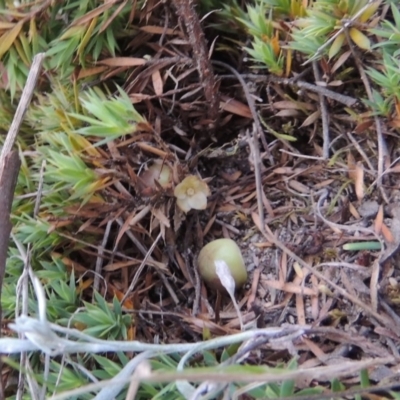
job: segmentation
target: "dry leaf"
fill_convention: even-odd
[[[121,67],[125,67],[140,66],[145,64],[146,60],[142,58],[128,57],[115,57],[111,58],[108,58],[101,60],[98,61],[98,64],[103,64],[108,66]]]
[[[362,23],[364,23],[368,21],[378,9],[382,1],[383,0],[378,0],[380,1],[373,1],[365,10],[361,15],[358,20]]]
[[[296,260],[293,264],[293,268],[297,276],[302,279],[304,278],[304,273],[301,266],[300,265]]]
[[[11,29],[3,34],[0,38],[0,60],[3,56],[9,49],[13,44],[15,40],[18,36],[19,35],[23,25],[23,21],[21,21],[17,24]]]
[[[382,223],[381,230],[382,234],[384,238],[387,243],[395,243],[395,239],[390,229],[388,228],[386,224]]]
[[[318,110],[316,111],[310,115],[305,119],[300,127],[305,127],[310,125],[317,121],[321,114],[321,112],[322,111]]]
[[[344,32],[340,34],[339,34],[334,41],[331,46],[329,50],[329,54],[328,55],[329,59],[332,59],[341,49],[343,45],[344,39],[345,41],[345,36]]]
[[[110,1],[92,10],[81,17],[80,17],[72,22],[69,27],[71,27],[79,25],[84,25],[89,22],[94,18],[102,14],[107,10],[112,7],[115,3],[115,1]]]
[[[376,233],[377,234],[379,235],[382,229],[383,219],[384,214],[383,211],[383,207],[381,204],[380,206],[374,222],[374,229]]]
[[[178,36],[182,34],[181,33],[178,29],[170,29],[172,28],[165,29],[165,27],[163,26],[152,26],[148,25],[146,26],[138,28],[141,30],[139,31],[141,31],[154,34],[159,34],[159,35],[163,34],[168,35],[174,35]]]
[[[248,106],[241,102],[234,99],[230,98],[227,96],[221,96],[221,98],[220,107],[225,111],[247,118],[252,118],[252,115],[250,110]]]
[[[349,208],[349,211],[354,218],[357,219],[361,219],[361,216],[357,209],[356,209],[352,203],[350,203],[348,204]]]
[[[307,194],[310,193],[310,188],[298,181],[294,180],[290,180],[287,185],[298,192]]]
[[[127,0],[126,0],[121,3],[109,18],[105,21],[103,23],[100,27],[99,30],[99,34],[100,34],[104,31],[105,31],[115,18],[119,15],[121,11],[125,6],[127,4]]]
[[[4,21],[0,21],[0,30],[6,30],[11,29],[17,24],[13,23]]]
[[[359,134],[364,134],[368,128],[369,129],[374,123],[374,120],[372,119],[363,119],[362,121],[357,124],[354,130],[354,133]]]
[[[347,162],[348,172],[349,178],[355,181],[355,177],[354,172],[356,164],[353,154],[349,152],[347,156]]]
[[[302,295],[301,294],[297,294],[295,298],[296,300],[296,307],[298,322],[299,325],[306,325],[306,320],[304,308],[304,299]]]
[[[97,67],[90,68],[84,69],[80,69],[77,79],[82,79],[95,75],[99,74],[107,70],[107,67],[105,66],[99,66]]]
[[[288,109],[286,110],[282,110],[275,114],[276,117],[293,117],[300,116],[301,114],[300,112],[294,109]]]
[[[357,198],[360,202],[364,196],[364,171],[363,166],[361,162],[356,163],[354,158],[352,154],[348,153],[347,161],[348,167],[348,174],[350,179],[352,179],[355,185],[355,190],[357,197]]]
[[[158,221],[166,227],[170,228],[170,222],[168,218],[165,215],[160,208],[153,208],[151,211],[153,215],[157,218]]]
[[[370,41],[367,36],[357,29],[353,27],[349,29],[349,34],[354,43],[360,48],[366,50],[370,50],[371,46]]]
[[[163,93],[163,81],[159,70],[155,70],[152,74],[152,82],[155,94],[160,97]]]
[[[264,280],[263,283],[270,287],[283,291],[294,294],[308,295],[313,296],[315,296],[319,293],[314,289],[312,289],[308,287],[301,287],[301,285],[298,285],[291,282],[282,283],[278,281],[266,280]]]
[[[361,162],[357,162],[355,172],[355,190],[357,197],[357,198],[360,202],[363,199],[364,195],[364,172],[363,165]]]
[[[284,101],[278,101],[273,103],[273,107],[277,109],[286,110],[292,109],[299,110],[312,110],[312,112],[315,108],[314,105],[308,103],[296,101],[282,100]]]
[[[136,259],[133,260],[125,261],[110,263],[112,264],[107,264],[107,265],[103,267],[103,271],[112,272],[110,271],[115,271],[132,266],[141,264],[141,261]]]
[[[292,167],[278,167],[273,170],[274,175],[275,174],[280,174],[278,175],[284,174],[286,175],[293,174],[293,172],[294,172]]]

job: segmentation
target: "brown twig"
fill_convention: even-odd
[[[378,189],[379,187],[386,202],[387,202],[387,197],[383,190],[381,183],[382,183],[382,179],[384,167],[384,159],[388,152],[387,147],[382,131],[381,123],[379,118],[375,115],[374,119],[376,130],[378,149],[378,158],[377,179],[376,181]],[[360,59],[357,54],[347,29],[346,28],[345,32],[348,44],[353,55],[354,60],[367,93],[368,98],[370,102],[374,102],[372,91],[367,75],[363,66]]]
[[[201,290],[201,282],[198,270],[197,255],[198,255],[197,253],[193,259],[193,268],[195,279],[195,296],[193,304],[192,313],[193,316],[197,316],[200,311]]]
[[[0,252],[0,294],[1,292],[2,282],[4,275],[6,263],[9,239],[10,232],[12,227],[10,219],[11,208],[20,165],[20,160],[17,151],[11,151],[6,157],[4,161],[2,174],[0,176]],[[1,314],[1,304],[0,306],[0,316]]]
[[[100,279],[102,271],[104,259],[104,250],[109,239],[109,237],[113,221],[108,221],[106,227],[101,245],[98,248],[98,253],[95,266],[95,270],[93,286],[93,298],[94,300],[94,295],[96,291],[99,291],[100,283]]]
[[[319,98],[322,125],[323,147],[323,158],[328,160],[329,156],[330,145],[329,124],[329,114],[326,100],[325,96],[321,93],[318,94]],[[317,82],[321,80],[320,72],[318,64],[315,60],[312,64],[315,80]]]
[[[254,271],[251,287],[249,296],[247,302],[247,311],[250,311],[253,306],[256,299],[256,296],[259,282],[262,270],[262,268],[258,266],[257,267]]]
[[[351,142],[359,153],[361,155],[371,171],[374,171],[374,168],[369,158],[354,137],[350,132],[346,132],[347,137],[349,138]]]
[[[268,80],[266,81],[274,82],[286,85],[295,86],[299,88],[311,91],[319,94],[336,101],[349,107],[354,106],[358,102],[355,98],[335,92],[322,86],[315,85],[308,82],[302,81],[295,79],[298,77],[292,78],[283,78],[270,75],[264,79]]]
[[[212,121],[210,121],[215,127],[217,122],[219,113],[219,94],[212,66],[209,59],[207,47],[203,31],[197,13],[196,13],[193,0],[174,0],[174,2],[178,15],[184,23],[187,33],[189,42],[193,50],[193,54],[203,87],[206,100],[209,105],[208,110],[208,118]]]
[[[160,232],[150,248],[146,253],[142,262],[136,272],[132,280],[128,289],[124,295],[121,301],[121,305],[124,302],[134,289],[139,279],[141,273],[146,265],[148,259],[151,259],[151,256],[154,250],[162,236],[162,233]]]
[[[357,104],[358,100],[352,97],[330,90],[323,86],[319,86],[311,83],[300,80],[299,79],[300,74],[292,78],[284,78],[271,75],[263,76],[265,75],[249,74],[241,74],[242,77],[253,81],[269,83],[270,82],[278,83],[283,85],[287,85],[311,91],[315,93],[321,94],[328,98],[329,98],[347,106],[347,107],[351,107]],[[236,78],[236,75],[222,75],[218,76],[222,79],[229,78]]]
[[[247,138],[249,144],[251,155],[251,160],[253,164],[254,170],[256,187],[257,199],[257,204],[259,216],[261,223],[261,229],[263,233],[264,221],[264,208],[262,198],[263,190],[262,186],[261,167],[261,161],[259,149],[258,144],[258,140],[255,133],[255,129],[253,129],[253,133],[250,137],[249,131],[246,132]]]
[[[1,293],[2,285],[5,272],[8,248],[10,234],[12,226],[10,219],[10,216],[14,192],[21,162],[17,151],[13,151],[8,153],[3,162],[3,170],[0,176],[0,297]],[[0,400],[5,398],[4,394],[3,381],[0,379]],[[0,325],[1,323],[2,308],[0,303]],[[0,370],[2,366],[2,362],[0,360]]]
[[[39,174],[39,181],[37,193],[35,201],[35,205],[33,213],[34,218],[37,218],[40,208],[41,200],[43,193],[44,178],[44,174],[46,166],[46,160],[43,160]]]
[[[24,117],[24,116],[31,101],[33,94],[39,75],[45,54],[43,53],[39,53],[34,57],[30,71],[23,92],[7,136],[0,156],[0,177],[3,173],[4,161],[7,155],[11,152]]]
[[[10,233],[12,227],[10,217],[13,198],[18,175],[21,162],[17,151],[13,149],[22,122],[33,95],[39,75],[44,57],[44,53],[40,53],[34,57],[32,65],[22,95],[2,149],[0,156],[0,296],[5,271]],[[0,398],[4,398],[2,382],[0,380]],[[1,323],[1,306],[0,308],[0,325]]]
[[[179,299],[172,286],[169,282],[165,275],[161,271],[157,271],[158,274],[162,281],[164,286],[167,290],[170,296],[176,305],[177,305],[180,303]]]

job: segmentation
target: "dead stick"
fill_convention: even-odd
[[[218,119],[219,109],[219,93],[212,66],[209,59],[207,46],[198,16],[195,10],[193,0],[175,0],[174,2],[178,15],[184,23],[187,33],[189,42],[193,50],[193,56],[203,87],[206,100],[209,105],[208,108],[208,114],[211,124],[216,125]]]
[[[34,58],[23,92],[7,136],[0,156],[0,177],[3,171],[5,158],[11,152],[13,147],[25,114],[30,103],[35,89],[45,54],[43,53],[39,53]]]
[[[3,280],[5,273],[6,264],[9,240],[12,226],[10,219],[10,216],[14,192],[17,181],[20,166],[21,162],[17,151],[13,151],[7,155],[4,161],[4,167],[3,172],[0,176],[0,298],[1,295]],[[0,382],[0,398],[4,400],[4,389],[1,379]],[[0,305],[0,325],[2,322],[2,313],[1,302]],[[0,361],[0,369],[2,367]]]
[[[331,90],[326,88],[327,87],[320,86],[307,82],[298,79],[301,74],[293,78],[284,78],[271,75],[263,76],[265,75],[249,74],[242,74],[241,77],[252,80],[254,82],[267,82],[265,83],[273,82],[285,85],[287,85],[304,89],[320,94],[326,97],[334,100],[347,106],[347,107],[351,107],[358,103],[358,100],[354,98]],[[219,75],[219,78],[229,78],[236,77],[235,75]]]
[[[6,263],[9,238],[11,230],[11,225],[10,216],[13,199],[13,196],[17,180],[20,164],[19,156],[17,151],[13,151],[7,155],[4,164],[4,172],[0,177],[0,256],[0,294],[1,292],[1,286],[4,274]],[[1,310],[1,303],[0,308]]]
[[[10,219],[12,204],[20,166],[20,159],[17,151],[13,149],[21,125],[25,114],[33,95],[39,75],[44,57],[44,53],[40,53],[34,57],[31,69],[13,120],[3,146],[0,156],[0,297],[5,272],[10,234],[12,226]],[[0,398],[4,398],[4,390],[0,379]],[[2,322],[1,318],[2,312],[0,304],[0,326]],[[0,361],[0,371],[2,367]]]
[[[319,97],[320,107],[322,126],[323,146],[323,158],[327,160],[329,159],[330,147],[330,139],[329,122],[330,118],[329,117],[329,113],[327,103],[325,96],[321,93],[319,93]],[[321,79],[319,67],[317,62],[313,61],[312,65],[315,79],[316,81],[320,81]]]

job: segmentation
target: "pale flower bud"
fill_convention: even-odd
[[[182,182],[176,186],[174,191],[174,195],[177,199],[177,204],[180,209],[186,213],[192,209],[201,210],[206,209],[207,205],[207,196],[211,195],[208,185],[201,179],[194,175],[188,175]]]
[[[166,188],[171,184],[172,178],[172,169],[161,160],[155,160],[151,166],[140,174],[140,178],[142,182],[146,185],[146,187],[152,188],[156,188],[155,180],[164,188]]]

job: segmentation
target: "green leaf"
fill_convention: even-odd
[[[334,378],[331,382],[331,388],[332,392],[337,393],[342,391],[345,390],[345,386],[336,378]]]
[[[107,375],[102,378],[105,379],[110,379],[116,375],[122,370],[121,366],[108,358],[98,355],[93,355],[93,357],[96,361],[99,364],[106,374]]]
[[[368,241],[370,242],[359,242],[347,243],[342,246],[343,250],[351,251],[355,251],[372,250],[370,251],[377,250],[381,250],[381,243],[379,242],[374,242]]]
[[[362,388],[366,388],[370,387],[370,383],[368,370],[364,369],[360,371],[360,383]]]

